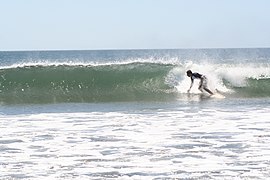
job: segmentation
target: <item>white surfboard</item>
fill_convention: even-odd
[[[211,98],[224,99],[226,97],[224,96],[223,95],[218,93],[214,93],[214,94],[210,96]]]

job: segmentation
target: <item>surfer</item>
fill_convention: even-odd
[[[202,93],[204,89],[206,91],[210,94],[213,95],[213,94],[207,87],[207,80],[206,76],[202,75],[203,74],[196,73],[194,72],[193,74],[191,70],[189,70],[185,73],[187,73],[187,76],[191,78],[191,84],[189,90],[188,88],[188,93],[189,93],[193,85],[194,79],[200,79],[200,83],[198,88]]]

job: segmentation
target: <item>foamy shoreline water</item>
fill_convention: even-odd
[[[3,111],[0,117],[0,150],[1,154],[0,159],[1,179],[105,179],[109,178],[126,179],[168,179],[172,178],[189,179],[265,179],[269,178],[270,152],[269,144],[270,140],[270,113],[269,100],[250,100],[230,101],[225,100],[219,101],[209,100],[198,102],[168,103],[120,103],[98,104],[69,104],[29,106],[3,107]]]

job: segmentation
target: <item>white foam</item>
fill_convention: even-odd
[[[247,79],[250,78],[257,79],[270,78],[270,69],[269,64],[245,64],[247,65],[239,64],[232,65],[230,64],[217,64],[201,63],[203,64],[194,63],[190,61],[182,65],[175,68],[170,72],[169,76],[169,84],[174,84],[178,92],[182,93],[186,93],[189,88],[191,83],[190,78],[186,76],[186,71],[190,69],[193,72],[197,72],[206,76],[208,81],[208,86],[210,90],[214,91],[217,89],[222,92],[234,92],[223,84],[223,80],[227,81],[232,85],[236,87],[243,87],[247,85]],[[190,93],[199,93],[201,92],[197,89],[200,82],[195,80],[192,88]]]
[[[72,179],[76,178],[89,179],[101,178],[102,179],[111,177],[136,179],[175,178],[184,177],[193,179],[208,176],[222,179],[226,178],[230,179],[236,176],[249,178],[256,177],[264,179],[269,177],[268,158],[269,160],[269,122],[267,118],[270,114],[269,107],[246,108],[244,113],[233,109],[205,108],[195,109],[186,107],[171,109],[146,109],[142,112],[106,112],[48,113],[13,115],[0,115],[1,138],[2,142],[1,147],[2,155],[0,159],[1,176],[5,178],[17,177],[21,174],[25,176],[31,175],[31,179],[54,179],[65,178]]]

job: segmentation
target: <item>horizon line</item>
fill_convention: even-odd
[[[103,48],[97,49],[12,49],[0,50],[0,52],[22,52],[39,51],[77,51],[130,51],[135,50],[133,51],[140,50],[201,50],[220,49],[269,49],[270,47],[270,46],[268,47],[203,47],[185,48],[107,48],[101,49]]]

